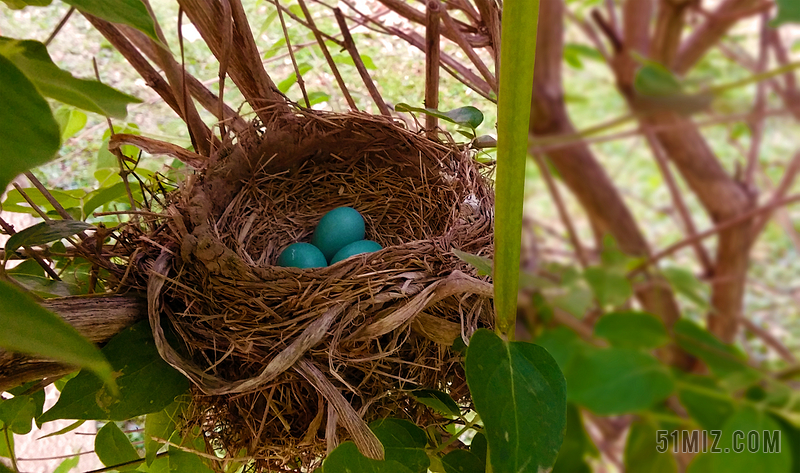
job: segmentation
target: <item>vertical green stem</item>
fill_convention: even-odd
[[[19,471],[16,460],[15,455],[14,449],[12,445],[9,437],[8,426],[4,424],[3,430],[6,444],[14,472],[19,473]]]
[[[496,313],[497,333],[513,340],[516,315],[524,190],[525,167],[527,159],[528,131],[535,57],[539,6],[539,0],[506,0],[503,5],[498,106],[498,145],[495,189],[496,201],[495,216],[494,299]]]

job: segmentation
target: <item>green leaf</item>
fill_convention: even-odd
[[[656,435],[657,425],[640,420],[631,423],[625,450],[624,460],[626,473],[676,473],[678,469],[677,463],[672,454],[668,451],[660,453],[656,450],[657,440]]]
[[[127,189],[124,182],[119,182],[109,187],[100,189],[88,195],[91,197],[84,203],[83,211],[86,216],[91,216],[94,211],[106,204],[117,200],[123,198],[127,199]]]
[[[486,257],[474,255],[454,248],[450,250],[461,260],[469,264],[477,269],[479,275],[483,276],[492,274],[492,260]]]
[[[441,459],[445,472],[446,473],[485,473],[485,464],[478,456],[471,452],[466,450],[453,450],[446,455]]]
[[[30,206],[20,192],[14,189],[7,192],[6,198],[2,205],[4,211],[23,213],[27,213],[38,217],[38,213]],[[49,189],[50,194],[60,205],[66,209],[81,205],[81,199],[85,196],[86,192],[82,189],[68,190]],[[51,215],[55,215],[55,211],[52,205],[42,193],[37,188],[27,188],[22,189],[32,202]]]
[[[382,443],[385,451],[385,460],[398,462],[414,473],[426,473],[430,464],[428,456],[424,449],[427,444],[427,437],[424,430],[407,420],[388,418],[375,421],[370,424],[370,428]]]
[[[0,457],[11,458],[11,452],[14,452],[14,435],[10,431],[8,437],[8,443],[6,443],[6,439],[3,430],[7,428],[1,421],[0,424]],[[0,473],[4,472],[0,467]],[[4,465],[1,461],[0,466]]]
[[[634,79],[634,88],[641,95],[657,97],[668,97],[682,94],[683,88],[680,82],[672,72],[662,65],[648,60],[637,72]]]
[[[678,398],[691,417],[703,428],[707,430],[719,430],[735,410],[733,398],[718,386],[716,380],[709,377],[683,373],[677,385],[678,389]]]
[[[475,407],[484,423],[493,471],[497,473],[524,471],[540,471],[548,469],[554,464],[565,433],[566,423],[566,382],[553,357],[542,347],[524,342],[506,342],[489,330],[480,329],[472,335],[466,359],[466,376]]]
[[[332,58],[336,64],[355,66],[355,62],[351,56],[347,54],[338,54],[332,56]],[[364,55],[359,55],[366,69],[371,70],[376,70],[377,68],[370,56]]]
[[[74,235],[90,228],[94,228],[92,225],[85,222],[73,220],[51,220],[34,225],[23,230],[11,236],[6,243],[5,249],[7,259],[11,253],[23,246],[38,246],[60,240],[63,238]]]
[[[586,456],[597,456],[597,451],[587,434],[584,428],[579,409],[574,404],[570,403],[567,408],[567,429],[565,438],[553,469],[553,473],[591,473],[591,469],[586,460]]]
[[[800,23],[800,4],[795,0],[777,0],[778,10],[778,14],[769,25],[774,28],[786,23]]]
[[[340,445],[330,453],[323,463],[323,469],[324,473],[412,473],[412,470],[402,464],[392,460],[385,460],[383,461],[373,460],[363,456],[353,442],[348,441]]]
[[[0,401],[0,422],[8,427],[13,432],[20,435],[27,435],[32,429],[32,423],[33,419],[42,413],[45,398],[44,391],[40,390],[30,395],[18,395],[12,398]],[[0,442],[4,443],[4,439],[0,437]]]
[[[486,461],[488,448],[488,444],[485,436],[482,432],[477,432],[473,437],[469,446],[471,452],[477,456],[485,466]]]
[[[85,127],[88,119],[86,114],[74,108],[66,106],[62,106],[57,109],[54,116],[59,126],[61,133],[61,140],[63,142],[70,138]]]
[[[659,347],[669,342],[670,338],[663,323],[659,318],[647,313],[629,311],[631,312],[615,312],[602,316],[595,325],[594,332],[595,336],[607,339],[612,345],[625,348],[638,348],[651,349]]]
[[[52,2],[52,0],[2,0],[11,9],[16,10],[20,10],[28,6],[39,6],[37,7],[49,6]]]
[[[129,461],[136,460],[140,458],[138,454],[129,439],[115,423],[109,422],[99,430],[95,438],[95,452],[103,465],[108,466],[118,465]],[[119,468],[120,471],[136,469],[138,465],[134,465],[126,468]]]
[[[771,436],[780,429],[780,425],[766,413],[746,405],[730,417],[723,427],[718,447],[722,451],[717,453],[703,453],[697,456],[687,469],[687,473],[721,472],[730,473],[751,473],[755,472],[788,473],[792,471],[792,451],[779,443],[777,445],[779,451],[765,452],[765,432]],[[750,450],[748,443],[749,436],[753,434],[758,441],[757,449]]]
[[[457,417],[461,414],[460,409],[458,405],[449,394],[440,391],[429,389],[422,389],[411,392],[411,395],[420,403],[442,414]]]
[[[54,65],[43,43],[30,40],[17,40],[0,37],[0,54],[12,62],[30,79],[41,94],[67,104],[92,112],[117,118],[124,118],[127,113],[127,104],[142,102],[135,97],[125,94],[95,80],[79,79]],[[127,0],[115,0],[114,5],[124,5]],[[111,0],[88,0],[105,2]]]
[[[181,450],[171,446],[169,450],[169,454],[167,458],[169,463],[169,471],[177,473],[189,472],[194,473],[215,473],[206,463],[206,460],[193,453]]]
[[[633,294],[632,286],[624,274],[621,274],[616,271],[607,269],[603,267],[590,267],[585,270],[584,275],[587,281],[592,288],[595,296],[601,307],[617,307],[623,305]]]
[[[536,344],[545,348],[548,352],[556,361],[563,372],[567,373],[570,365],[579,354],[588,349],[594,348],[582,340],[575,332],[565,326],[560,326],[550,330],[545,331],[535,340]]]
[[[155,459],[158,451],[163,444],[154,438],[169,440],[173,433],[175,432],[178,418],[181,413],[186,407],[186,403],[180,401],[176,401],[161,411],[149,414],[145,417],[144,438],[146,465],[151,465]]]
[[[81,457],[77,455],[63,460],[53,472],[54,473],[67,473],[77,467]]]
[[[706,289],[706,285],[696,278],[692,272],[678,267],[665,268],[661,271],[674,290],[693,302],[702,309],[709,309],[708,297],[703,294]]]
[[[568,393],[569,399],[601,415],[619,414],[639,411],[647,408],[669,396],[674,388],[674,381],[668,369],[652,356],[636,350],[621,348],[585,350],[574,359],[565,372],[570,386]]]
[[[65,2],[81,11],[98,17],[112,23],[117,23],[127,25],[137,29],[144,33],[156,42],[166,48],[161,42],[156,33],[155,24],[154,20],[141,0],[65,0]]]
[[[0,311],[0,324],[3,328],[0,332],[0,345],[8,350],[39,356],[75,366],[85,367],[93,372],[106,382],[112,391],[116,391],[116,385],[112,376],[112,370],[102,353],[72,327],[57,316],[37,304],[27,296],[5,281],[0,281],[0,300],[2,304]],[[100,385],[100,380],[93,378]]]
[[[78,420],[59,430],[38,438],[41,439],[62,435],[73,431],[81,426],[85,423],[85,420]]]
[[[746,364],[746,356],[733,346],[727,345],[720,341],[709,332],[693,322],[686,319],[679,319],[673,327],[674,336],[678,345],[688,353],[704,361],[715,375],[723,379],[726,386],[732,389],[744,387],[761,378],[761,374]]]
[[[11,61],[0,55],[0,90],[14,92],[0,94],[0,143],[4,143],[0,151],[0,189],[6,189],[15,176],[27,170],[50,161],[60,148],[60,131],[48,104],[31,82]]]
[[[323,92],[309,92],[309,98],[310,106],[329,101],[331,96]]]
[[[175,397],[185,392],[189,386],[188,380],[181,374],[165,362],[158,354],[148,321],[144,320],[123,331],[110,340],[102,350],[115,370],[116,380],[119,386],[121,397],[112,399],[99,381],[84,370],[66,384],[57,403],[39,418],[40,422],[63,419],[125,420],[134,417],[160,411],[173,402]]]
[[[285,79],[277,84],[278,89],[283,93],[287,93],[290,88],[297,82],[297,76],[293,71],[290,76]],[[311,65],[306,63],[302,63],[297,66],[301,76],[314,68]]]
[[[458,108],[445,112],[430,108],[425,108],[413,107],[404,103],[399,103],[395,105],[395,110],[399,112],[417,112],[436,117],[452,123],[474,129],[478,127],[483,122],[484,116],[480,110],[472,106],[467,106]]]

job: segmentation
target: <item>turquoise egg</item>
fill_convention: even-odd
[[[278,265],[284,267],[307,268],[317,268],[327,266],[327,260],[319,249],[314,245],[307,243],[293,243],[283,250],[278,259]]]
[[[365,233],[365,225],[363,217],[355,209],[348,207],[340,207],[330,211],[323,216],[316,228],[312,237],[311,243],[319,249],[325,257],[327,261],[331,260],[337,252],[349,244],[364,239]]]
[[[368,240],[361,240],[352,243],[339,250],[333,257],[331,261],[331,264],[341,261],[355,255],[374,252],[378,251],[382,249],[381,245],[374,241]]]

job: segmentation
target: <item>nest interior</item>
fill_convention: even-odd
[[[452,252],[453,248],[479,255],[492,255],[493,196],[485,171],[464,147],[438,141],[413,132],[387,118],[358,113],[338,114],[296,111],[291,126],[257,123],[201,172],[191,177],[170,197],[156,230],[148,234],[140,279],[147,283],[150,319],[161,355],[195,383],[191,421],[202,424],[214,445],[232,453],[247,450],[247,455],[277,466],[296,458],[317,459],[343,438],[353,439],[366,456],[381,457],[382,449],[365,424],[375,418],[393,416],[419,421],[432,413],[409,400],[408,391],[423,387],[446,390],[461,402],[468,402],[461,357],[450,348],[455,338],[492,324],[491,284]],[[324,268],[307,270],[274,266],[280,251],[292,242],[309,241],[316,224],[327,211],[340,206],[354,207],[366,218],[366,238],[380,242],[384,250],[356,256]],[[179,341],[169,344],[164,328],[169,325]]]

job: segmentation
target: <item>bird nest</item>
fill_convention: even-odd
[[[147,286],[150,321],[161,356],[194,382],[190,422],[202,425],[213,447],[233,455],[243,451],[266,466],[290,469],[310,466],[343,439],[352,439],[366,456],[381,458],[383,449],[365,423],[388,416],[431,422],[433,414],[415,403],[409,392],[423,387],[447,391],[465,407],[469,402],[461,355],[452,346],[457,337],[465,340],[476,328],[492,326],[492,285],[453,253],[453,248],[477,255],[492,255],[493,195],[484,169],[464,146],[442,142],[411,131],[388,118],[358,113],[336,114],[294,110],[292,120],[266,124],[258,123],[218,153],[205,170],[192,176],[170,196],[138,255],[139,280]],[[280,251],[293,242],[307,242],[320,219],[329,209],[351,206],[364,215],[367,237],[383,245],[382,251],[355,256],[324,268],[300,269],[275,266]]]

